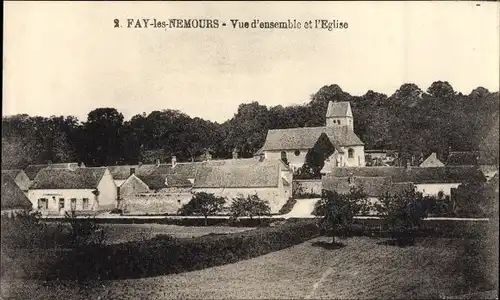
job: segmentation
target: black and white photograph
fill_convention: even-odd
[[[0,300],[7,299],[396,299],[498,299],[499,212],[500,1],[4,1],[3,52]]]

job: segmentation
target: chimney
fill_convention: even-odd
[[[238,152],[237,148],[234,148],[232,154],[232,158],[234,159],[238,159]]]
[[[138,167],[141,167],[143,163],[141,162],[139,162],[138,165]]]
[[[156,159],[156,167],[159,167],[160,165],[160,159]]]
[[[52,161],[51,160],[47,160],[47,165],[50,166],[52,165]]]
[[[135,168],[131,167],[133,168],[130,168],[130,175],[136,174],[135,173]]]
[[[172,156],[171,161],[172,168],[173,166],[174,168],[177,162],[176,157],[177,156]]]

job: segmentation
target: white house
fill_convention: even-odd
[[[314,147],[316,143],[322,135],[326,135],[336,151],[329,157],[325,163],[333,167],[351,166],[355,167],[365,166],[364,144],[354,132],[353,119],[351,107],[349,102],[329,102],[326,117],[326,126],[322,127],[309,127],[285,129],[277,129],[269,130],[264,145],[255,156],[263,155],[267,159],[279,159],[286,160],[293,169],[301,168],[305,162],[308,151]]]
[[[45,214],[62,214],[66,211],[87,212],[91,212],[111,210],[117,207],[117,187],[109,171],[106,167],[100,167],[96,168],[60,169],[45,168],[38,172],[28,193],[28,197],[34,208],[39,210]]]

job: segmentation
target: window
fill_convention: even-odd
[[[89,203],[89,199],[87,198],[83,198],[82,201],[82,208],[83,210],[87,210],[88,208]]]
[[[341,123],[341,121],[339,119],[338,122],[339,126]]]
[[[296,155],[294,156],[299,156],[300,154],[300,150],[295,150],[294,154]]]
[[[354,158],[354,151],[351,147],[349,150],[348,148],[348,158]]]
[[[71,208],[72,211],[76,210],[76,198],[71,198],[70,202]]]
[[[65,203],[65,202],[64,198],[59,198],[59,210],[64,209]]]
[[[38,198],[38,209],[48,209],[48,199],[44,198],[40,198],[39,200]]]
[[[288,154],[284,151],[282,151],[281,154],[281,160],[287,164],[288,164],[287,155]]]

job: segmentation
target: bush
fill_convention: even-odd
[[[251,220],[255,216],[259,216],[270,215],[270,207],[267,201],[260,199],[257,194],[245,196],[239,194],[238,197],[234,198],[230,208],[231,218],[236,219],[242,216],[248,216]]]
[[[297,201],[297,200],[292,197],[290,197],[280,210],[279,213],[281,215],[290,213]]]
[[[57,262],[53,264],[51,269],[46,271],[48,278],[71,279],[97,278],[104,279],[134,278],[189,271],[235,262],[286,248],[303,242],[318,235],[319,231],[315,220],[292,221],[276,227],[267,227],[243,232],[220,235],[207,235],[190,239],[177,239],[163,236],[144,242],[131,242],[115,245],[108,245],[101,248],[90,246],[84,249],[70,253]]]
[[[423,228],[423,219],[428,215],[428,204],[422,194],[413,190],[408,190],[403,193],[397,194],[391,194],[387,193],[380,198],[378,203],[374,204],[375,209],[384,219],[389,227],[389,231],[393,239],[400,245],[413,244],[415,235],[418,232]]]
[[[223,210],[223,207],[226,202],[225,197],[218,197],[211,193],[199,192],[201,193],[194,193],[192,198],[189,203],[185,204],[182,208],[179,209],[178,214],[183,215],[201,215],[205,217],[205,225],[208,225],[207,217],[210,216],[215,215]]]

